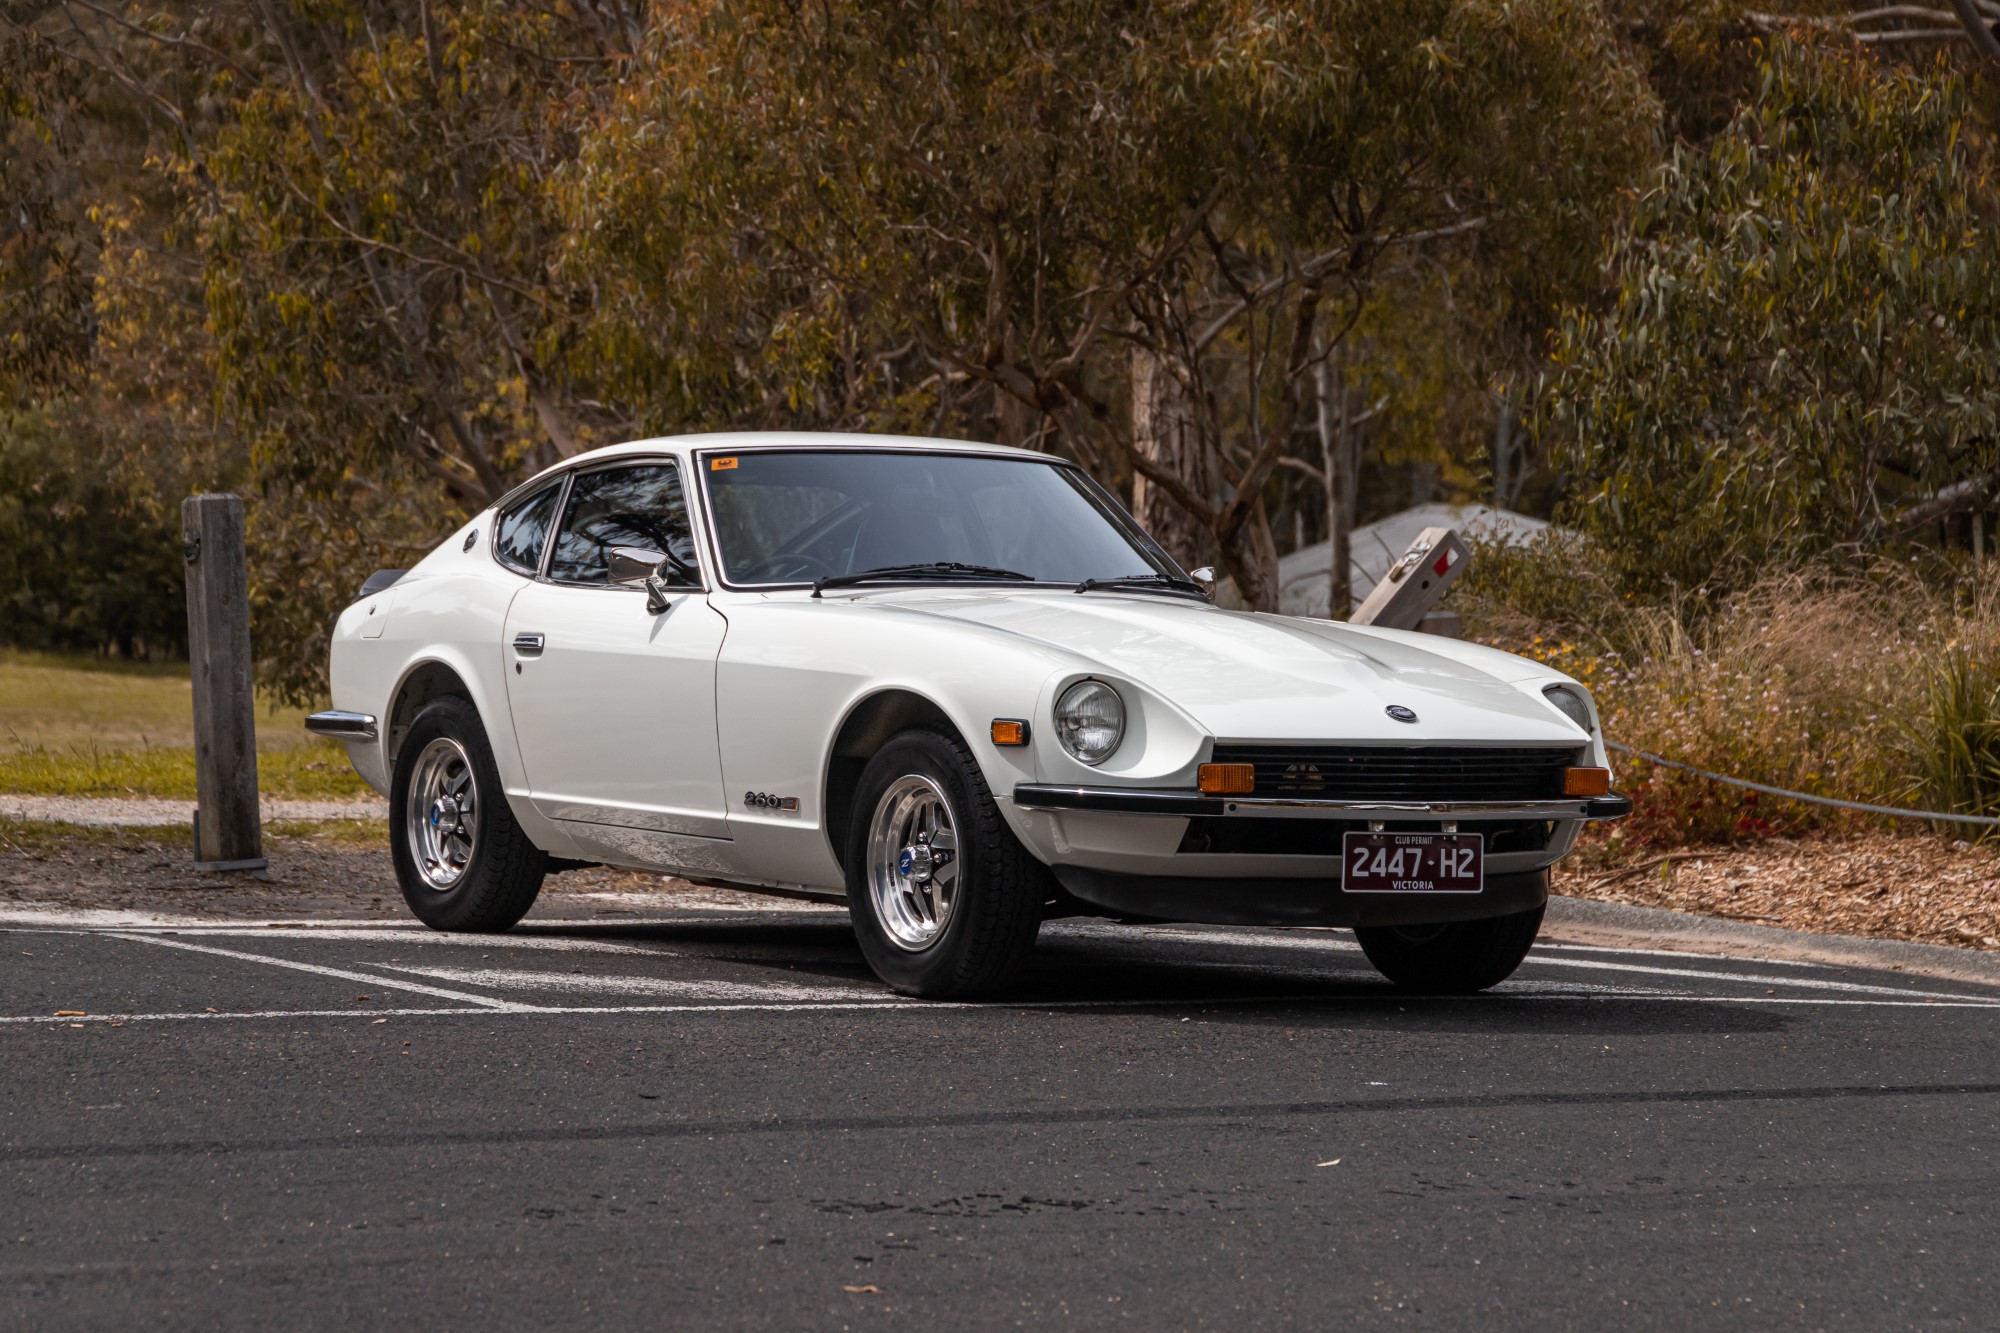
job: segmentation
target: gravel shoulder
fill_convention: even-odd
[[[264,846],[269,863],[266,875],[201,870],[193,864],[190,831],[184,827],[107,827],[0,821],[0,910],[114,913],[137,917],[174,916],[251,919],[277,917],[407,920],[381,824],[374,821],[266,825]],[[614,919],[684,909],[769,910],[772,898],[694,886],[676,878],[596,867],[550,875],[533,913],[537,919]]]

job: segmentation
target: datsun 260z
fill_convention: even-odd
[[[1458,992],[1487,988],[1511,974],[1538,933],[1553,865],[1587,821],[1622,815],[1589,693],[1539,662],[1459,641],[1321,620],[1221,610],[1082,468],[1021,449],[922,439],[766,434],[656,439],[592,451],[534,478],[456,531],[412,569],[378,574],[338,620],[331,647],[332,708],[307,724],[344,742],[358,772],[390,799],[393,862],[412,912],[439,930],[503,931],[527,913],[551,867],[596,862],[847,905],[865,959],[897,991],[944,998],[994,993],[1023,967],[1045,918],[1082,912],[1120,919],[1353,928],[1370,961],[1399,986]]]

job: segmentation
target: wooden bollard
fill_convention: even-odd
[[[261,870],[267,866],[261,843],[243,502],[236,495],[205,494],[188,497],[183,504],[183,550],[187,567],[187,597],[197,779],[194,860],[200,868],[211,870]]]

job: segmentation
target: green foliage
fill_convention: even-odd
[[[46,45],[10,26],[0,33],[0,199],[6,202],[0,213],[0,400],[15,404],[36,400],[73,382],[91,341],[90,274],[87,263],[90,226],[73,188],[75,144],[73,90],[64,87],[62,63]]]
[[[2000,239],[1990,216],[1989,146],[1972,125],[1965,80],[1946,66],[1917,70],[1886,66],[1850,46],[1774,40],[1754,99],[1709,146],[1678,148],[1610,254],[1618,293],[1609,311],[1573,310],[1560,331],[1543,425],[1578,486],[1568,514],[1601,544],[1619,585],[1654,597],[1670,589],[1711,590],[1845,546],[1876,546],[1896,535],[1898,509],[1920,503],[1944,485],[2000,467]]]
[[[1054,0],[885,5],[709,1],[668,10],[641,53],[641,66],[592,127],[564,188],[571,239],[564,270],[598,294],[587,337],[608,385],[651,421],[922,430],[1061,447],[1111,479],[1138,470],[1209,531],[1237,585],[1254,605],[1276,597],[1265,503],[1275,464],[1307,415],[1301,385],[1355,322],[1385,273],[1459,253],[1466,284],[1534,310],[1580,282],[1613,200],[1651,145],[1652,99],[1588,0],[1141,4]],[[1126,404],[1136,345],[1170,367],[1212,468],[1174,470],[1155,464]]]
[[[24,648],[120,652],[124,655],[171,656],[185,652],[186,618],[178,517],[159,513],[148,496],[134,492],[131,478],[112,469],[43,416],[0,417],[0,642]]]

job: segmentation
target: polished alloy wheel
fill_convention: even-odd
[[[866,852],[867,883],[875,914],[891,941],[905,950],[918,951],[930,946],[946,929],[952,913],[958,876],[956,826],[949,800],[937,782],[914,773],[892,781],[877,802],[869,828]]]
[[[477,790],[470,758],[461,743],[449,737],[439,737],[424,748],[411,770],[406,805],[406,828],[409,846],[420,875],[431,888],[441,891],[451,890],[464,875],[474,853],[477,835]]]

